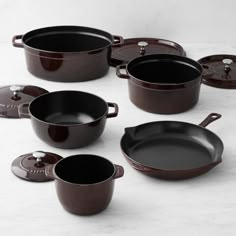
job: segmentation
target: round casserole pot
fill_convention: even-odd
[[[30,103],[24,103],[19,106],[19,115],[23,118],[30,118],[31,120],[32,126],[37,136],[43,141],[52,146],[60,148],[77,148],[88,145],[99,137],[103,132],[107,118],[114,117],[118,115],[118,104],[106,102],[101,98],[95,95],[89,93],[78,91],[55,91],[57,92],[47,93],[36,98]],[[114,108],[114,112],[108,112],[110,106]]]
[[[107,73],[109,67],[111,52],[111,46],[122,44],[123,40],[121,36],[112,36],[110,33],[97,29],[79,26],[55,26],[51,27],[42,28],[30,31],[23,35],[15,35],[12,40],[13,46],[17,47],[24,48],[28,71],[35,76],[47,80],[61,82],[75,82],[91,80],[101,77]]]
[[[117,66],[116,73],[118,77],[128,79],[129,95],[131,101],[138,107],[144,110],[152,113],[169,114],[183,112],[193,107],[198,101],[201,82],[201,78],[203,71],[201,65],[192,59],[176,55],[162,54],[154,54],[152,55],[142,56],[131,61],[127,64]]]

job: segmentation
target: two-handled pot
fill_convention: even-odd
[[[120,45],[124,42],[122,36],[114,36],[109,33],[99,29],[80,26],[54,26],[52,27],[48,27],[32,30],[23,35],[15,35],[12,40],[13,47],[24,48],[27,68],[30,73],[37,77],[52,81],[63,82],[77,82],[95,79],[101,77],[106,74],[110,66],[111,54],[111,46]]]
[[[46,166],[45,175],[55,180],[55,185],[58,198],[61,204],[68,212],[79,215],[89,215],[98,213],[105,209],[109,204],[113,195],[115,179],[122,177],[124,173],[123,167],[115,164],[100,156],[84,154],[85,155],[78,155],[70,156],[61,160],[54,165]]]
[[[93,94],[80,91],[57,91],[42,95],[34,99],[31,103],[21,104],[19,107],[19,115],[23,118],[30,118],[34,130],[37,136],[43,141],[52,146],[60,148],[77,148],[88,145],[99,137],[104,130],[107,118],[116,117],[118,114],[118,104],[107,102],[101,98]],[[113,108],[115,111],[109,111],[109,108]]]

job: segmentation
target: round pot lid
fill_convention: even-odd
[[[40,151],[35,151],[37,152],[30,153],[20,156],[13,161],[12,164],[11,169],[14,174],[18,177],[22,179],[34,182],[43,182],[50,181],[53,180],[45,175],[45,170],[46,166],[57,163],[58,161],[62,159],[62,157],[58,155],[53,153]]]
[[[210,86],[221,88],[231,89],[235,89],[236,87],[236,56],[234,55],[221,54],[219,55],[212,55],[202,58],[198,61],[202,66],[204,71],[203,73],[202,82]]]
[[[26,85],[12,85],[8,86],[0,87],[0,117],[11,118],[19,118],[18,107],[20,104],[30,102],[36,97],[42,94],[47,93],[48,93],[48,91],[42,88],[36,86]]]
[[[170,54],[182,56],[186,56],[186,54],[183,48],[178,44],[174,42],[167,40],[163,39],[151,38],[131,38],[127,39],[124,39],[124,44],[115,46],[117,45],[112,46],[111,65],[112,66],[116,66],[121,64],[126,63],[136,58],[144,55],[155,54]]]

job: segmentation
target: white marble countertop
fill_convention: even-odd
[[[198,104],[191,110],[184,113],[173,115],[158,115],[145,112],[135,107],[129,100],[128,96],[127,81],[116,78],[115,69],[111,68],[109,72],[104,78],[84,83],[58,83],[41,80],[30,75],[26,69],[24,54],[23,50],[12,47],[10,43],[0,43],[0,49],[1,73],[0,86],[14,84],[28,84],[40,86],[50,91],[61,90],[81,90],[97,94],[109,102],[115,102],[119,104],[120,110],[118,117],[108,120],[103,135],[94,143],[84,148],[73,150],[64,150],[51,147],[39,140],[34,133],[28,119],[0,119],[1,140],[0,151],[1,160],[0,183],[0,234],[5,236],[14,235],[34,236],[41,235],[64,235],[102,236],[109,235],[179,235],[183,236],[212,235],[235,235],[236,231],[236,147],[235,143],[236,131],[236,90],[219,89],[202,85]],[[168,120],[178,120],[190,122],[197,124],[212,112],[222,113],[222,118],[207,127],[221,137],[225,146],[222,163],[208,173],[196,178],[177,182],[160,180],[144,176],[130,167],[122,155],[119,144],[124,128],[151,121]],[[108,208],[98,215],[83,217],[73,215],[66,212],[58,202],[53,182],[45,183],[33,183],[20,180],[12,174],[10,169],[12,161],[18,156],[37,150],[54,152],[65,157],[73,154],[88,153],[100,155],[109,159],[114,163],[122,165],[125,169],[124,177],[116,180],[115,190],[112,201]],[[216,44],[181,44],[186,50],[188,56],[196,60],[207,55],[223,53],[235,53],[236,46]]]

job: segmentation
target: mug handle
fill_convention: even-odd
[[[18,107],[18,111],[20,119],[21,118],[31,118],[29,111],[29,103],[23,103],[22,105],[21,103]]]
[[[56,179],[56,178],[53,171],[55,164],[49,164],[51,165],[47,165],[45,168],[45,175],[51,179]]]
[[[119,178],[123,176],[124,174],[124,168],[122,166],[115,164],[114,163],[115,169],[115,173],[113,177],[113,179]]]
[[[117,104],[115,103],[107,102],[108,107],[113,107],[115,109],[114,112],[110,113],[107,114],[107,118],[109,118],[116,117],[118,114],[119,108]]]

